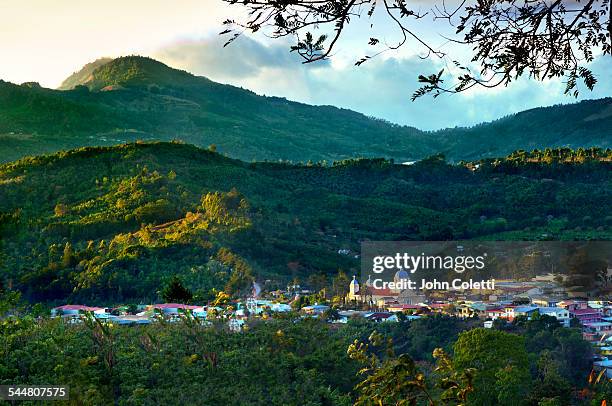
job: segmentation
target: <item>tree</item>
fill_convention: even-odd
[[[166,302],[170,302],[187,303],[191,301],[193,297],[192,292],[188,289],[183,286],[181,279],[174,275],[171,280],[163,290],[162,293],[162,297]]]
[[[337,276],[333,278],[332,285],[333,295],[341,298],[342,303],[345,303],[346,297],[348,293],[349,289],[350,280],[346,273],[339,269]]]
[[[597,80],[587,66],[598,53],[611,55],[612,26],[609,0],[589,0],[570,2],[559,0],[458,0],[452,5],[442,0],[434,1],[429,11],[422,12],[418,5],[405,0],[383,1],[379,8],[377,0],[296,0],[289,2],[270,0],[222,0],[230,4],[239,4],[246,8],[249,16],[243,21],[225,20],[226,29],[220,34],[231,35],[225,45],[231,43],[244,31],[256,32],[262,30],[272,38],[294,37],[295,41],[290,50],[298,54],[307,63],[329,59],[350,22],[363,17],[368,18],[372,26],[380,21],[395,28],[399,39],[391,43],[372,36],[367,40],[372,52],[355,62],[359,65],[388,50],[395,50],[413,42],[424,53],[423,58],[437,57],[455,66],[458,72],[450,82],[444,76],[445,70],[428,75],[420,75],[418,81],[423,85],[413,94],[413,100],[427,94],[458,93],[477,86],[487,88],[505,85],[523,75],[540,80],[558,77],[566,79],[566,92],[578,96],[577,81],[581,80],[588,89],[592,90]],[[445,30],[452,29],[456,31],[448,40],[471,50],[471,61],[478,65],[474,72],[471,67],[452,58],[425,38],[415,21],[433,16],[433,21]]]
[[[54,213],[56,217],[61,217],[67,215],[69,211],[69,209],[67,205],[62,203],[58,203],[55,207],[54,209]]]
[[[74,266],[74,252],[72,246],[68,241],[65,245],[63,252],[62,259],[62,265],[64,268],[68,268]]]
[[[468,396],[469,405],[491,405],[491,399],[496,399],[496,404],[509,405],[517,405],[516,401],[524,398],[528,392],[530,379],[528,356],[523,337],[491,329],[478,328],[461,333],[454,347],[454,365],[459,370],[473,368],[477,370],[474,379],[474,391]]]
[[[429,383],[424,374],[420,371],[412,358],[407,354],[396,355],[393,349],[393,341],[389,338],[385,339],[380,333],[375,331],[368,337],[368,342],[362,343],[357,340],[348,347],[348,356],[364,366],[358,373],[366,377],[354,387],[358,395],[355,405],[398,405],[425,404],[429,406],[463,404],[472,389],[472,379],[474,371],[470,368],[459,372],[455,369],[452,361],[444,351],[440,349],[434,350],[434,356],[437,360],[436,372],[439,378],[435,386]],[[379,356],[378,353],[384,353],[386,356]]]
[[[254,280],[252,268],[245,260],[228,249],[224,247],[217,252],[216,258],[219,262],[231,268],[231,274],[224,288],[227,293],[234,296],[243,296],[251,293]]]
[[[208,193],[202,197],[202,207],[205,213],[206,218],[212,223],[218,226],[217,229],[226,229],[230,231],[235,231],[250,227],[251,223],[249,216],[250,205],[244,196],[239,193],[236,189],[233,189],[227,193],[216,192]]]
[[[314,273],[308,276],[308,283],[313,292],[318,293],[327,287],[328,283],[327,277],[324,274],[320,273]]]
[[[4,316],[5,314],[13,312],[18,306],[20,302],[21,298],[21,292],[13,290],[9,288],[5,288],[4,283],[1,279],[0,281],[0,317]]]
[[[542,399],[557,400],[561,404],[570,404],[572,387],[569,381],[561,375],[561,363],[555,359],[554,354],[548,350],[543,350],[537,361],[537,373],[533,389],[530,395],[534,403]]]
[[[322,316],[323,319],[327,321],[334,321],[339,319],[340,317],[338,309],[333,307],[331,307],[325,311]]]

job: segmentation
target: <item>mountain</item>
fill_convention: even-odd
[[[138,140],[167,140],[178,139],[201,146],[215,145],[220,152],[247,161],[255,160],[330,161],[354,157],[386,157],[401,161],[412,161],[441,152],[453,160],[505,155],[517,149],[568,147],[610,146],[612,137],[612,98],[531,110],[471,128],[461,128],[430,132],[394,124],[349,110],[328,106],[312,106],[276,97],[264,97],[242,88],[221,84],[167,66],[150,58],[130,56],[109,61],[104,59],[93,62],[66,80],[60,90],[45,89],[31,84],[16,85],[0,81],[0,160],[9,161],[28,155],[32,155],[85,145],[107,145]]]
[[[69,90],[73,89],[77,86],[83,84],[87,82],[91,79],[93,72],[99,67],[114,60],[111,58],[101,58],[87,64],[82,68],[78,71],[73,73],[69,77],[64,80],[58,89],[61,90]]]
[[[510,150],[524,150],[564,147],[574,148],[593,145],[605,148],[612,148],[612,98],[588,100],[573,104],[537,108],[521,112],[490,123],[486,123],[469,128],[462,128],[440,131],[436,133],[443,141],[445,149],[449,151],[449,155],[462,157],[464,159],[474,159],[484,156],[498,156],[506,154]]]
[[[195,76],[187,72],[171,68],[153,59],[145,57],[132,56],[114,59],[99,59],[92,64],[86,66],[80,71],[73,75],[73,79],[64,90],[71,90],[80,85],[88,87],[91,91],[98,91],[111,90],[122,87],[175,86],[190,86],[198,80]]]
[[[359,264],[355,257],[363,240],[455,240],[612,239],[611,153],[596,150],[578,151],[558,150],[531,154],[519,153],[502,160],[485,160],[467,165],[449,165],[437,156],[411,165],[398,165],[382,159],[342,161],[331,166],[272,163],[245,163],[190,145],[175,143],[133,143],[111,147],[88,147],[45,156],[29,157],[0,167],[0,280],[8,279],[32,301],[66,300],[92,303],[152,300],[167,275],[178,275],[190,284],[189,288],[207,297],[209,290],[240,282],[240,275],[285,282],[313,274],[335,274],[339,268],[356,274]]]

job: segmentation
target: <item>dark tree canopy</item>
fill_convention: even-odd
[[[399,35],[395,42],[390,43],[381,38],[371,37],[366,40],[374,51],[356,61],[356,65],[360,65],[380,53],[414,43],[423,54],[422,58],[440,58],[456,67],[452,81],[445,80],[444,70],[430,75],[420,75],[418,79],[422,86],[413,94],[413,100],[427,94],[458,93],[478,86],[488,88],[505,85],[524,75],[540,80],[548,78],[564,78],[566,85],[565,94],[578,95],[578,81],[591,91],[597,82],[588,65],[596,55],[611,55],[612,23],[610,19],[610,0],[455,0],[426,2],[411,0],[222,0],[228,3],[241,5],[248,10],[249,16],[245,21],[226,20],[226,28],[221,34],[230,35],[227,45],[244,32],[264,31],[271,38],[292,37],[297,41],[290,49],[301,56],[305,64],[330,58],[351,21],[360,18],[367,18],[375,30],[375,22],[393,25]],[[471,63],[480,67],[476,71],[432,43],[424,36],[415,20],[430,18],[444,30],[452,29],[456,33],[446,41],[466,45],[471,51]]]
[[[180,278],[174,275],[168,284],[163,290],[161,295],[166,302],[171,302],[186,303],[190,302],[193,296],[192,292],[189,289],[185,288]]]

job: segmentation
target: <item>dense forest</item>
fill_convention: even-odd
[[[399,162],[418,160],[443,151],[450,161],[507,155],[515,150],[551,147],[610,147],[611,119],[611,99],[591,100],[574,104],[534,109],[470,128],[457,128],[428,133],[411,127],[397,125],[352,111],[331,106],[312,106],[276,97],[265,97],[244,89],[222,84],[175,69],[149,58],[130,56],[113,60],[103,59],[91,63],[69,77],[59,90],[44,89],[35,83],[14,84],[0,81],[0,162],[7,162],[29,155],[35,155],[82,146],[109,145],[141,139],[169,141],[176,138],[200,146],[217,145],[220,152],[245,161],[278,160],[306,161],[337,160],[360,156],[393,158]]]
[[[330,279],[341,270],[348,274],[357,273],[361,240],[612,240],[612,197],[610,149],[519,151],[505,158],[448,164],[440,154],[411,165],[399,165],[385,159],[360,159],[302,165],[283,163],[247,163],[224,157],[211,148],[207,150],[179,143],[133,143],[111,147],[90,147],[44,156],[30,157],[0,166],[0,275],[5,284],[21,292],[27,301],[52,303],[67,301],[103,304],[129,301],[149,303],[159,300],[160,291],[174,275],[179,277],[200,300],[209,300],[219,288],[236,294],[248,288],[252,279],[280,286],[292,280],[317,275]]]

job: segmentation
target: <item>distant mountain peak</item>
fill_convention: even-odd
[[[127,87],[157,85],[161,86],[174,85],[184,85],[197,78],[188,72],[172,68],[152,58],[142,56],[133,55],[110,59],[100,59],[87,65],[80,71],[72,75],[63,83],[60,89],[70,89],[82,84],[94,91],[119,89]]]
[[[96,60],[85,65],[79,70],[70,75],[68,78],[66,78],[58,88],[58,90],[73,90],[76,86],[83,85],[92,79],[92,75],[93,71],[102,66],[112,61],[112,58],[103,57]]]

